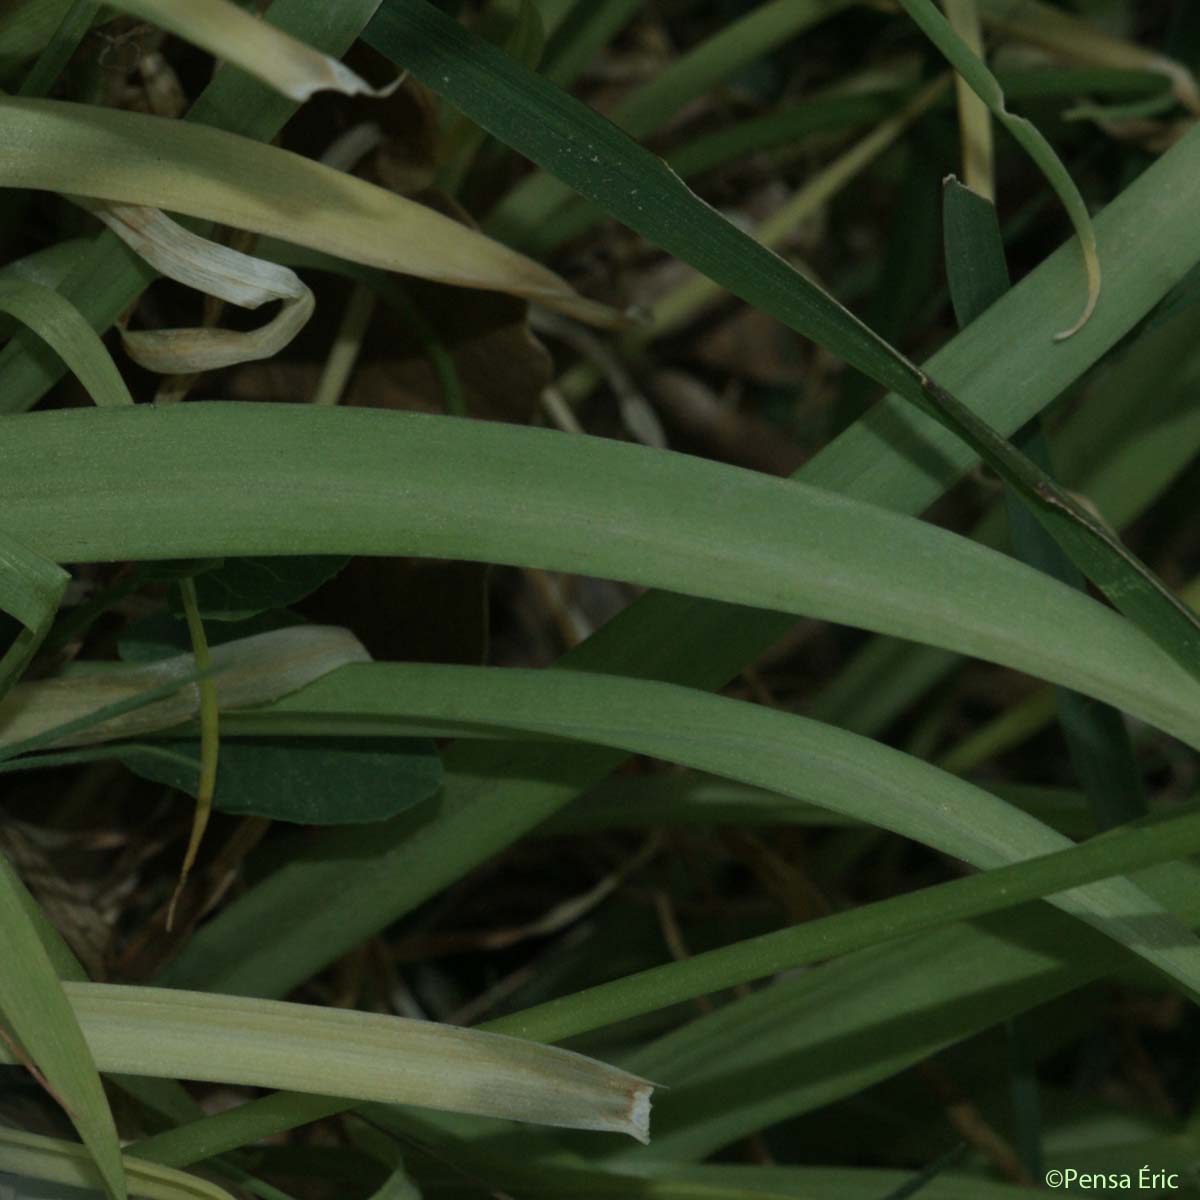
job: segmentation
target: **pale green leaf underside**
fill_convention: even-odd
[[[374,1013],[176,990],[73,982],[63,986],[101,1071],[295,1090],[365,1101],[408,1104],[574,1129],[619,1132],[646,1140],[651,1084],[618,1069],[579,1054],[502,1035]],[[12,1061],[6,1050],[0,1047],[0,1061]]]

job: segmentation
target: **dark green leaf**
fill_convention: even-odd
[[[162,613],[140,619],[127,627],[118,640],[118,653],[123,660],[131,662],[151,662],[192,651],[192,645],[184,618]],[[304,623],[304,619],[287,611],[270,610],[243,621],[217,623],[207,631],[210,647],[263,633]]]
[[[196,588],[201,614],[207,621],[242,621],[268,610],[287,607],[306,597],[335,575],[348,562],[348,556],[285,556],[230,558],[218,569],[196,576]]]
[[[222,739],[214,808],[225,813],[257,816],[297,823],[319,825],[357,824],[385,820],[431,797],[441,785],[441,762],[431,741],[412,739],[296,738]],[[137,773],[195,795],[200,762],[200,742],[180,740],[122,748],[118,757]]]
[[[433,743],[422,739],[294,738],[224,739],[221,744],[219,770],[213,809],[239,816],[256,816],[300,824],[343,825],[377,822],[392,817],[430,798],[441,786],[442,766]],[[28,769],[106,760],[117,760],[143,777],[195,796],[198,790],[200,751],[199,740],[165,739],[161,741],[114,743],[6,763],[7,769]]]

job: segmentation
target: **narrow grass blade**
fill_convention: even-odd
[[[542,75],[560,87],[569,87],[599,51],[610,43],[641,7],[641,0],[607,0],[603,4],[591,0],[574,0],[560,23],[551,30],[543,58]]]
[[[359,719],[369,731],[377,722],[407,718],[453,720],[589,742],[674,762],[823,806],[931,845],[945,853],[985,868],[1067,846],[1067,840],[1006,803],[913,757],[854,735],[796,716],[671,685],[578,673],[386,664],[372,664],[335,673],[281,701],[273,710],[287,732],[289,717],[348,730]],[[1126,884],[1113,882],[1057,901],[1200,992],[1200,945],[1176,922]],[[1121,913],[1135,913],[1131,925]]]
[[[215,557],[293,552],[453,557],[589,574],[856,625],[985,657],[1108,700],[1192,744],[1200,740],[1200,686],[1136,628],[1099,604],[1008,558],[940,529],[813,488],[686,456],[595,438],[409,413],[273,405],[193,403],[166,409],[76,410],[28,414],[8,421],[0,452],[0,504],[38,552],[61,561]],[[68,495],[41,468],[49,446],[73,483]],[[148,502],[154,505],[156,522],[139,520]],[[928,593],[930,573],[940,579],[936,601]]]
[[[216,683],[212,676],[213,662],[197,599],[195,584],[190,576],[178,582],[196,670],[202,677],[196,685],[200,728],[200,755],[196,801],[191,831],[177,883],[167,910],[166,929],[171,932],[176,907],[193,866],[211,814],[219,767],[219,704]]]
[[[991,117],[986,103],[972,91],[960,73],[956,79],[956,92],[959,115],[961,150],[964,177],[968,188],[989,200],[994,199],[994,159]],[[944,0],[946,16],[964,44],[978,59],[983,60],[983,41],[977,0]]]
[[[0,74],[4,74],[25,60],[32,58],[51,42],[73,4],[73,0],[13,0],[6,6],[0,26]]]
[[[728,76],[824,19],[848,7],[850,0],[768,0],[684,55],[618,106],[612,117],[616,125],[634,138],[644,137],[670,120],[690,100],[704,93]],[[488,232],[535,252],[546,249],[540,232],[545,222],[571,195],[572,180],[552,177],[560,174],[549,167],[550,174],[535,173],[516,187],[496,208],[484,225]],[[550,75],[555,83],[567,82]]]
[[[293,1092],[276,1092],[215,1114],[203,1115],[125,1147],[130,1157],[171,1167],[181,1168],[345,1111],[349,1104],[345,1098]]]
[[[1094,311],[1101,291],[1101,270],[1095,236],[1087,206],[1075,183],[1050,144],[1031,122],[1008,112],[1000,85],[983,62],[930,0],[899,0],[906,11],[1004,127],[1034,160],[1062,202],[1072,222],[1083,253],[1088,279],[1088,297],[1083,313],[1075,325],[1056,336],[1064,341],[1082,328]]]
[[[1200,89],[1192,72],[1182,62],[1164,56],[1136,43],[1115,37],[1095,22],[1088,21],[1037,0],[976,0],[986,23],[993,29],[1041,47],[1066,60],[1124,69],[1147,70],[1166,76],[1178,101],[1192,113],[1200,113]]]
[[[871,125],[888,117],[915,94],[916,86],[871,89],[860,94],[825,93],[792,105],[779,105],[773,110],[690,139],[665,154],[666,162],[685,180],[758,152],[777,151],[785,157],[795,154],[809,134]],[[1145,102],[1162,103],[1162,78],[1144,70],[1063,67],[1053,71],[1033,69],[997,73],[1006,96],[1013,100],[1054,96],[1071,99],[1088,92],[1107,91],[1121,97],[1132,95]],[[588,231],[605,217],[602,208],[576,197],[561,206],[520,242],[523,247],[546,254]],[[983,107],[980,101],[971,93],[972,102]]]
[[[0,612],[6,613],[20,623],[22,629],[0,658],[0,705],[48,634],[69,579],[68,574],[54,563],[32,552],[20,542],[0,532]]]
[[[926,934],[852,954],[813,971],[783,979],[671,1033],[632,1056],[626,1066],[649,1074],[669,1085],[657,1110],[655,1144],[637,1156],[645,1164],[701,1158],[756,1129],[833,1103],[930,1057],[941,1049],[1104,976],[1117,966],[1116,951],[1082,928],[1073,939],[1061,915],[1040,905],[1014,909],[998,917],[945,926]],[[1173,862],[1142,873],[1138,882],[1195,928],[1200,919],[1196,868]]]
[[[164,989],[73,983],[64,986],[98,1064],[105,1071],[275,1088],[471,1113],[564,1128],[625,1133],[641,1141],[648,1140],[651,1083],[578,1054],[494,1034],[373,1013]]]
[[[97,1069],[61,982],[24,907],[23,899],[6,868],[0,871],[0,962],[6,965],[0,976],[0,1054],[29,1068],[70,1118],[86,1146],[85,1157],[94,1163],[110,1196],[123,1200],[127,1193],[116,1129]],[[3,1159],[3,1145],[0,1141],[0,1163]]]
[[[279,996],[502,850],[621,764],[621,752],[566,746],[466,743],[449,748],[437,829],[403,818],[365,832],[323,835],[320,854],[289,862],[203,927],[173,965],[174,980],[188,986]],[[1073,248],[1060,250],[936,356],[929,368],[958,390],[1003,433],[1019,428],[1089,367],[1176,285],[1200,255],[1200,223],[1195,222],[1189,182],[1200,169],[1200,132],[1193,132],[1148,168],[1098,219],[1097,228],[1112,280],[1118,280],[1123,306],[1103,304],[1081,335],[1059,346],[1038,335],[1073,292],[1078,262]],[[665,679],[711,690],[721,686],[788,632],[793,622],[787,615],[705,602],[667,593],[653,593],[638,600],[568,655],[563,664],[578,669]],[[974,454],[950,432],[893,395],[809,462],[797,476],[805,482],[900,512],[920,513],[977,461]],[[967,978],[1036,971],[1027,961],[996,953],[992,943],[982,944],[965,977],[938,981],[952,992]],[[1024,385],[1013,388],[1011,346],[1023,346]],[[366,855],[379,867],[367,878],[353,866]],[[1068,925],[1058,922],[1056,938],[1073,945]],[[936,994],[924,978],[917,997]]]
[[[1057,706],[1072,760],[1092,805],[1099,829],[1107,828],[1144,815],[1146,803],[1128,731],[1118,711],[1072,692],[1058,689]],[[999,225],[993,204],[950,179],[945,183],[944,200],[947,277],[960,326],[969,324],[1009,289],[1009,280]],[[1015,549],[1023,560],[1072,587],[1085,589],[1085,580],[1045,530],[1018,501],[1008,495],[1006,501]],[[1050,473],[1049,448],[1038,419],[1016,436],[1015,442],[1045,471]]]
[[[16,92],[23,97],[41,97],[47,95],[79,45],[94,23],[102,7],[101,0],[74,0],[63,14],[61,22]]]
[[[387,93],[373,88],[337,59],[316,50],[228,0],[189,0],[184,6],[172,0],[108,0],[113,8],[140,18],[189,41],[278,89],[293,101],[304,102],[319,90],[333,90],[349,95],[364,94],[376,96]]]
[[[414,1170],[430,1195],[461,1181],[464,1171],[513,1197],[552,1196],[560,1200],[898,1200],[1028,1200],[1030,1189],[991,1181],[976,1174],[955,1174],[948,1170],[964,1148],[960,1144],[919,1172],[888,1169],[830,1167],[724,1164],[691,1165],[683,1162],[643,1164],[633,1157],[618,1168],[603,1160],[581,1165],[544,1161],[531,1163],[475,1140],[453,1138],[408,1114],[372,1107],[371,1122],[401,1138],[401,1144],[436,1147],[437,1160],[426,1162],[423,1154],[413,1162]]]
[[[0,310],[32,329],[62,360],[75,375],[96,404],[102,406],[133,405],[132,396],[103,343],[77,309],[57,291],[27,280],[8,278],[0,280]]]
[[[554,273],[434,210],[311,160],[213,129],[140,114],[59,101],[0,99],[0,134],[9,148],[0,167],[0,185],[48,190],[173,211],[279,237],[369,265],[466,287],[510,292],[583,319],[609,324],[620,319],[610,308],[579,296]]]
[[[0,1171],[43,1183],[77,1189],[95,1189],[100,1181],[94,1166],[85,1149],[73,1143],[3,1127],[0,1131]],[[124,1164],[131,1195],[149,1200],[234,1200],[229,1192],[211,1182],[176,1170],[127,1157]]]
[[[1018,492],[1081,570],[1171,655],[1200,678],[1200,621],[1105,526],[1024,457],[926,371],[917,368],[795,269],[699,200],[667,166],[592,111],[480,42],[424,0],[385,0],[367,35],[374,45],[452,101],[500,139],[545,166],[649,240],[682,258],[747,301],[836,353],[885,386],[890,387],[957,433]],[[926,0],[910,0],[931,34],[940,37],[955,64],[976,87],[980,64],[970,55],[962,56],[956,34]],[[591,169],[592,160],[606,164],[603,174]],[[507,103],[494,103],[499,88]],[[1086,234],[1095,238],[1089,219]]]

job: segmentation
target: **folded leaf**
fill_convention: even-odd
[[[281,238],[371,266],[461,286],[508,292],[585,320],[611,325],[625,319],[606,306],[581,297],[553,272],[432,209],[301,156],[211,128],[124,111],[58,101],[1,98],[0,137],[6,148],[0,163],[0,186],[40,189],[175,212]]]

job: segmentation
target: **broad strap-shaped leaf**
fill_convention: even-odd
[[[0,447],[0,506],[36,551],[59,561],[168,559],[291,552],[452,557],[583,573],[868,628],[992,659],[1116,704],[1193,745],[1200,741],[1200,686],[1135,627],[1104,606],[1008,558],[941,529],[815,488],[685,456],[602,439],[410,413],[288,405],[192,403],[164,408],[88,409],[27,414],[8,420]],[[66,492],[42,468],[49,450],[73,486]],[[154,505],[155,522],[142,520],[147,503]]]
[[[924,410],[960,437],[1022,497],[1085,574],[1171,655],[1200,678],[1200,621],[1109,530],[934,379],[877,336],[826,293],[695,196],[664,163],[591,110],[479,40],[425,0],[385,0],[367,32],[367,40],[464,111],[500,139],[556,175],[650,241],[691,264],[752,305],[786,323]]]
[[[61,1105],[79,1133],[110,1195],[122,1200],[127,1194],[117,1133],[97,1068],[62,984],[25,909],[16,876],[4,856],[0,854],[0,964],[0,1055],[34,1070],[49,1093]]]
[[[95,1059],[105,1071],[293,1090],[394,1104],[408,1104],[573,1129],[618,1132],[648,1142],[651,1083],[583,1055],[513,1037],[375,1013],[158,988],[76,983],[64,985]],[[0,1062],[13,1059],[0,1049]]]
[[[171,967],[178,984],[279,996],[501,851],[620,765],[624,753],[566,745],[466,741],[444,751],[447,774],[435,830],[402,819],[376,828],[324,834],[320,854],[293,859],[206,924]],[[1200,169],[1199,128],[1158,159],[1097,218],[1096,226],[1111,283],[1118,281],[1122,305],[1103,304],[1078,337],[1057,345],[1041,336],[1077,288],[1078,260],[1075,247],[1063,247],[933,358],[929,366],[1004,433],[1014,432],[1092,365],[1182,280],[1200,257],[1200,224],[1195,221],[1189,183]],[[787,633],[794,621],[786,614],[723,604],[657,591],[640,598],[564,658],[564,667],[670,680],[695,687],[719,688]],[[949,430],[892,396],[802,467],[798,479],[898,512],[920,513],[978,460]],[[1045,964],[1036,956],[997,955],[990,940],[971,949],[970,978],[991,978],[991,965],[1003,957],[1026,985]],[[1048,986],[1061,988],[1104,969],[1083,956]],[[1052,919],[1057,944],[1075,946],[1066,921],[1046,909],[1025,930]],[[949,988],[961,985],[957,966],[934,947],[925,961],[945,962]],[[969,1005],[991,998],[984,987],[956,1012],[977,1030],[980,1020]],[[1115,961],[1109,945],[1098,938],[1087,940],[1088,952],[1104,946],[1106,965]],[[356,866],[365,856],[379,866],[368,878]],[[1020,363],[1022,386],[1013,387],[1014,364]],[[1002,974],[999,992],[1016,1004]],[[918,996],[929,995],[923,978]]]
[[[1071,846],[1069,840],[1004,801],[919,759],[848,732],[779,711],[666,684],[572,672],[371,663],[333,673],[272,706],[282,732],[327,720],[332,728],[347,728],[356,720],[365,731],[381,721],[421,718],[583,741],[667,760],[830,808],[919,841],[985,869]],[[1200,941],[1125,880],[1111,880],[1053,899],[1055,903],[1116,938],[1200,995]]]

